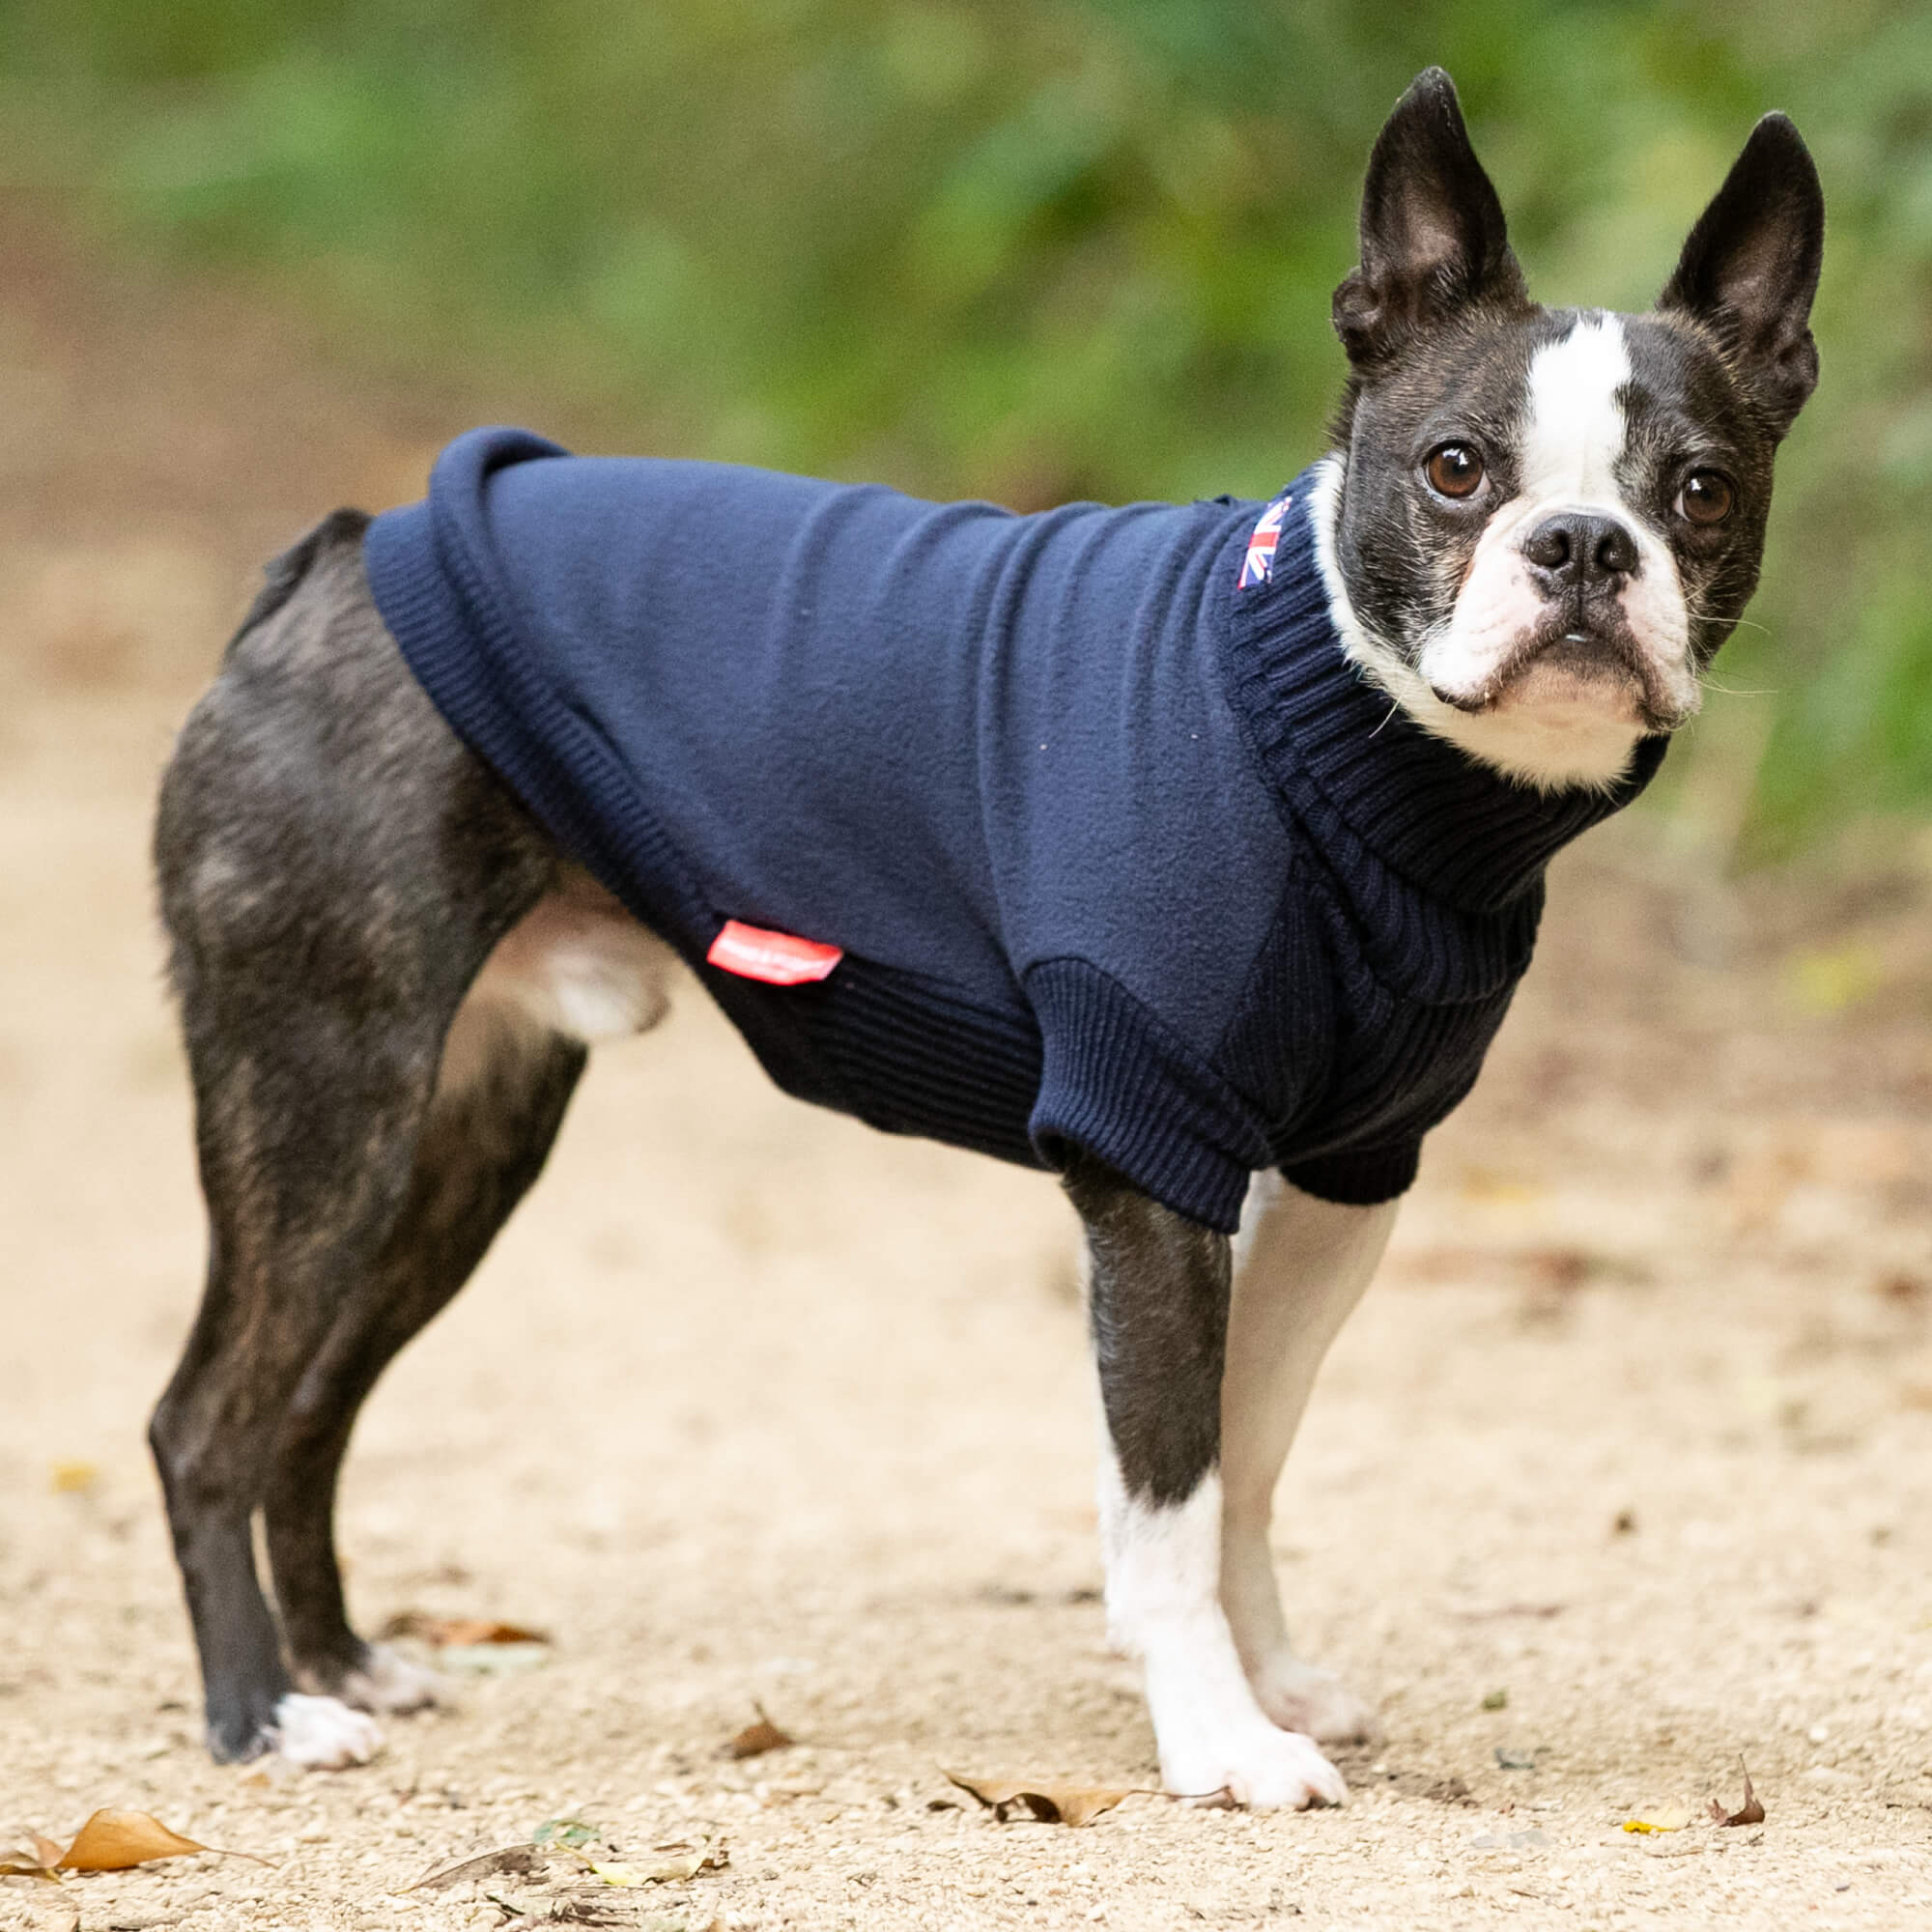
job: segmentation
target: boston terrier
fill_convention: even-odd
[[[425,500],[373,519],[338,511],[279,560],[180,737],[159,796],[156,867],[191,1068],[210,1241],[205,1300],[151,1431],[202,1665],[213,1753],[342,1767],[378,1747],[370,1717],[430,1701],[435,1680],[351,1628],[332,1542],[333,1492],[356,1410],[393,1355],[455,1294],[543,1164],[591,1043],[649,1028],[681,957],[786,1090],[871,1122],[1057,1172],[1084,1227],[1105,1439],[1100,1492],[1109,1629],[1139,1659],[1167,1788],[1261,1808],[1341,1803],[1346,1787],[1317,1742],[1368,1736],[1371,1709],[1290,1646],[1268,1551],[1270,1497],[1322,1355],[1376,1267],[1425,1133],[1467,1093],[1530,953],[1550,854],[1642,788],[1756,585],[1776,449],[1817,379],[1808,317],[1823,247],[1819,178],[1787,119],[1759,121],[1648,313],[1543,308],[1531,299],[1447,75],[1429,71],[1398,102],[1369,158],[1356,266],[1333,299],[1349,372],[1329,451],[1270,500],[1065,507],[1032,517],[713,464],[575,458],[522,431],[472,432],[438,459]],[[250,1533],[260,1510],[278,1617],[264,1599]]]

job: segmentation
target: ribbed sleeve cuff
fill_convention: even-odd
[[[1033,1145],[1049,1167],[1065,1167],[1066,1148],[1079,1148],[1102,1159],[1161,1205],[1224,1234],[1235,1233],[1253,1172],[1267,1161],[1262,1125],[1236,1096],[1119,982],[1082,959],[1043,961],[1030,970],[1024,982],[1041,1030],[1043,1061],[1040,1088],[1028,1126]]]

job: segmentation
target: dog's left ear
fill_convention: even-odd
[[[1818,355],[1807,322],[1822,264],[1824,218],[1822,189],[1814,162],[1794,125],[1784,115],[1772,112],[1759,121],[1721,187],[1692,229],[1674,272],[1658,299],[1659,310],[1682,312],[1711,327],[1781,438],[1817,384]]]
[[[1443,70],[1433,68],[1420,74],[1398,102],[1375,144],[1367,171],[1360,220],[1360,266],[1336,289],[1333,321],[1351,362],[1359,368],[1378,362],[1399,348],[1410,332],[1463,305],[1489,300],[1527,302],[1526,286],[1509,243],[1500,201],[1471,146],[1453,83]]]

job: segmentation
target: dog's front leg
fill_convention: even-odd
[[[1242,1662],[1264,1710],[1279,1725],[1330,1741],[1370,1739],[1377,1729],[1373,1711],[1332,1674],[1292,1655],[1267,1541],[1273,1492],[1326,1350],[1358,1301],[1380,1258],[1397,1215],[1396,1203],[1354,1208],[1319,1200],[1270,1174],[1257,1180],[1236,1243],[1232,1312],[1221,1400],[1224,1488],[1221,1595]]]
[[[1309,1738],[1278,1728],[1264,1713],[1247,1679],[1220,1601],[1222,1493],[1219,1466],[1221,1388],[1230,1302],[1229,1240],[1154,1203],[1096,1161],[1080,1160],[1068,1173],[1066,1187],[1085,1223],[1091,1257],[1091,1315],[1109,1452],[1103,1459],[1100,1505],[1110,1634],[1141,1660],[1164,1782],[1176,1793],[1202,1795],[1226,1790],[1240,1804],[1263,1809],[1343,1802],[1345,1782]]]

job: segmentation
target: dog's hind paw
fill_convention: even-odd
[[[373,1720],[336,1698],[289,1691],[276,1703],[271,1735],[274,1748],[285,1761],[301,1768],[338,1770],[368,1762],[382,1747],[382,1733]]]
[[[362,1665],[344,1674],[333,1690],[336,1698],[359,1711],[393,1714],[415,1711],[439,1703],[448,1688],[442,1678],[432,1669],[407,1659],[385,1645],[369,1645]]]
[[[1374,1743],[1382,1735],[1376,1711],[1331,1672],[1286,1655],[1270,1660],[1252,1679],[1256,1698],[1268,1718],[1281,1728],[1328,1743]]]

